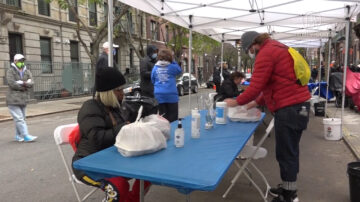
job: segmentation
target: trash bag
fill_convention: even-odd
[[[156,128],[160,129],[160,130],[166,139],[167,140],[171,139],[170,138],[170,122],[168,120],[161,116],[157,114],[153,114],[148,116],[147,116],[142,119],[142,122],[146,123],[151,122]]]
[[[162,134],[161,130],[156,127],[153,122],[143,122],[139,120],[142,115],[143,106],[141,106],[139,110],[137,118],[134,123],[128,124],[122,127],[120,131],[116,137],[115,145],[120,153],[125,157],[129,157],[142,155],[155,152],[167,147],[166,139],[164,135]]]

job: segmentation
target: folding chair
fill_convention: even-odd
[[[223,195],[223,198],[226,198],[227,195],[234,185],[242,173],[243,173],[253,186],[256,188],[263,199],[266,202],[267,200],[268,193],[270,189],[270,186],[267,180],[261,171],[256,167],[254,163],[252,163],[252,160],[266,157],[267,153],[266,149],[262,148],[261,146],[270,133],[274,126],[274,117],[270,122],[263,136],[256,146],[246,145],[244,147],[240,153],[241,157],[246,159],[246,161],[241,166],[235,159],[235,163],[239,169],[236,174],[232,180],[230,185],[226,191]],[[264,182],[266,186],[266,189],[264,193],[261,189],[254,181],[251,177],[250,174],[248,167],[249,163],[260,176]]]
[[[95,192],[98,188],[94,188],[87,194],[81,199],[75,184],[84,184],[76,178],[72,171],[72,170],[66,160],[62,149],[62,146],[68,144],[69,146],[69,135],[70,133],[77,124],[76,123],[74,124],[62,125],[57,127],[54,131],[54,139],[60,153],[63,162],[65,166],[66,170],[68,174],[69,180],[71,183],[78,201],[80,202],[84,201]]]

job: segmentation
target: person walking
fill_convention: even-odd
[[[108,60],[109,50],[109,46],[110,48],[109,42],[104,42],[102,46],[102,48],[103,52],[100,54],[96,64],[95,77],[102,68],[106,68],[109,67]],[[112,54],[116,55],[116,49],[114,49],[119,47],[119,46],[115,44],[113,44],[113,52]],[[96,87],[96,79],[94,83],[93,97],[95,97]],[[117,66],[115,61],[113,61],[113,67],[116,68],[116,66]]]
[[[158,61],[155,65],[152,71],[151,76],[151,80],[154,86],[154,93],[155,97],[159,104],[159,113],[170,122],[174,121],[178,119],[178,104],[179,98],[178,91],[176,85],[176,76],[182,73],[182,71],[180,67],[177,62],[173,61],[173,57],[171,51],[166,49],[160,51],[158,57]]]
[[[152,82],[151,81],[151,76],[152,70],[157,60],[158,49],[156,46],[152,45],[148,45],[147,48],[147,54],[140,62],[140,72],[141,80],[140,85],[141,91],[141,95],[154,98],[154,87]]]
[[[310,104],[307,102],[311,96],[307,86],[303,86],[297,83],[297,79],[294,70],[294,61],[288,51],[288,47],[277,41],[271,39],[268,33],[260,34],[254,31],[244,32],[241,38],[243,50],[251,57],[255,59],[255,63],[250,86],[240,95],[235,99],[226,99],[227,105],[231,107],[238,105],[243,105],[247,104],[247,108],[251,108],[260,105],[266,105],[270,112],[274,112],[275,124],[276,158],[279,164],[282,183],[275,188],[270,188],[270,194],[277,196],[271,201],[276,202],[292,202],[298,200],[297,195],[297,187],[296,183],[299,170],[299,144],[303,130],[307,128],[309,118],[308,116]],[[304,106],[306,109],[306,115],[300,112]]]
[[[108,67],[109,66],[108,62],[109,48],[109,42],[104,42],[102,47],[103,51],[100,55],[97,62],[96,67],[96,72],[97,72],[102,68]],[[114,55],[116,54],[116,49],[114,49],[119,47],[119,46],[115,44],[113,44],[113,53],[110,53]],[[114,64],[113,67],[116,67],[116,63],[114,60]]]
[[[34,83],[32,75],[29,69],[24,65],[25,57],[21,54],[16,54],[14,57],[14,61],[11,65],[6,74],[6,78],[8,83],[9,89],[6,96],[6,103],[15,123],[15,140],[19,142],[30,142],[35,140],[38,136],[33,136],[29,134],[28,129],[26,122],[26,107],[30,96],[29,91],[33,86]]]

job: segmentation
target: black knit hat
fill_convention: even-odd
[[[125,84],[127,82],[122,74],[122,73],[115,68],[111,67],[104,67],[106,68],[101,68],[96,74],[95,82],[96,84],[95,89],[96,87],[96,91],[101,92],[108,91],[116,88]]]

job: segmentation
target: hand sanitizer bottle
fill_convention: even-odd
[[[184,129],[182,127],[181,119],[179,119],[178,122],[178,128],[175,129],[174,141],[175,147],[184,147]]]
[[[197,108],[196,107],[193,111],[192,109],[192,114],[191,131],[191,137],[194,138],[200,138],[200,114]]]

